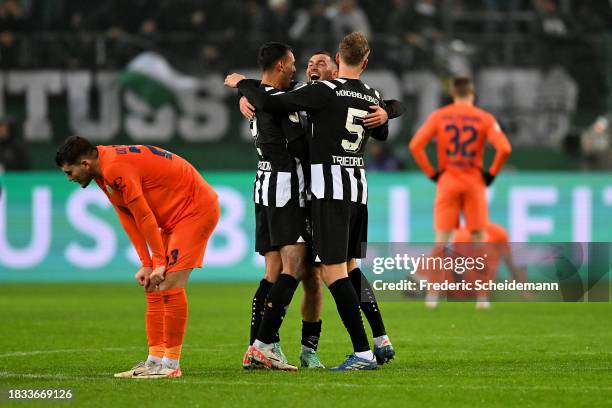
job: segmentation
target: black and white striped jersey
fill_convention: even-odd
[[[318,81],[287,93],[266,93],[258,89],[256,81],[242,80],[238,85],[241,92],[260,110],[276,113],[307,110],[311,124],[309,143],[311,190],[313,197],[320,199],[335,199],[367,204],[367,182],[363,156],[369,136],[385,141],[388,134],[388,124],[372,129],[363,127],[363,117],[370,112],[369,106],[378,105],[384,108],[385,104],[378,92],[359,80],[339,78],[335,80]]]
[[[298,113],[273,114],[257,109],[254,119],[250,122],[250,127],[259,160],[257,173],[254,185],[254,202],[265,206],[282,207],[286,205],[293,196],[299,198],[300,206],[304,206],[306,185],[302,163],[306,161],[308,149],[304,131]],[[259,85],[263,92],[270,95],[281,95],[284,91],[265,85]]]

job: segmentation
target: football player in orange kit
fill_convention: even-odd
[[[487,255],[485,270],[480,271],[474,270],[466,272],[466,280],[473,282],[479,279],[483,281],[495,280],[500,264],[503,260],[512,277],[519,282],[525,282],[527,275],[527,268],[516,264],[513,258],[507,231],[501,225],[490,222],[488,222],[485,228],[484,237],[484,251]],[[462,244],[471,242],[471,235],[466,226],[462,226],[453,235],[454,250],[460,253],[464,250],[470,251],[469,245]],[[480,290],[476,292],[477,300],[476,309],[490,309],[489,295],[489,291]],[[522,295],[525,299],[530,297],[528,292],[524,292]]]
[[[417,132],[411,141],[409,147],[414,159],[425,174],[437,184],[434,212],[435,245],[432,256],[441,256],[444,251],[444,246],[449,240],[453,230],[459,227],[459,217],[462,212],[473,242],[484,242],[484,230],[488,220],[488,211],[486,197],[486,186],[491,184],[511,152],[511,146],[492,114],[474,106],[475,90],[472,80],[463,76],[452,79],[450,92],[454,102],[434,111]],[[438,171],[434,169],[427,157],[425,147],[435,136],[437,147]],[[496,151],[495,157],[488,171],[483,169],[483,158],[486,141],[492,144]],[[426,306],[430,308],[438,307],[438,292],[429,292],[426,299]],[[431,280],[440,279],[440,273],[436,272]]]
[[[56,163],[67,176],[69,181],[77,182],[85,189],[93,179],[109,199],[140,258],[141,267],[134,277],[145,290],[147,304],[146,317],[146,331],[149,349],[148,358],[127,371],[115,374],[116,378],[148,378],[181,377],[179,361],[187,320],[187,301],[184,288],[192,269],[201,267],[207,243],[219,219],[220,209],[216,193],[191,164],[178,156],[153,146],[136,145],[126,146],[94,146],[83,137],[73,136],[66,139],[56,153]]]

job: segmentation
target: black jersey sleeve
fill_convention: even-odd
[[[373,138],[380,141],[386,141],[388,137],[388,119],[387,122],[380,126],[373,128],[373,132],[371,136]],[[386,110],[388,114],[390,119],[389,111],[388,110],[388,106],[386,105],[386,101],[382,100],[380,100],[380,107],[381,107]]]
[[[287,113],[305,110],[310,111],[323,109],[329,104],[333,97],[333,90],[324,84],[320,83],[316,83],[304,86],[290,92],[273,95],[269,95],[256,85],[256,81],[248,79],[238,82],[238,89],[257,108],[272,113]]]
[[[386,110],[388,115],[388,119],[393,119],[399,117],[404,114],[407,109],[404,103],[398,100],[391,99],[389,100],[384,100],[386,106],[385,110]]]
[[[306,133],[301,123],[299,114],[296,112],[288,114],[282,114],[283,116],[281,123],[283,135],[285,136],[287,144],[287,148],[291,155],[298,158],[303,162],[307,160],[308,152],[308,142],[306,137]]]

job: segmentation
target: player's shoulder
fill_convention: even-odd
[[[473,106],[474,112],[478,115],[483,118],[487,121],[491,122],[495,122],[496,120],[493,114],[481,107],[475,105]]]
[[[361,81],[364,87],[370,94],[374,96],[380,100],[382,100],[382,97],[379,91],[376,89],[372,87],[367,83],[363,81]]]
[[[276,88],[272,86],[262,84],[261,86],[267,94],[273,95],[277,95],[285,93],[285,91],[281,89]]]

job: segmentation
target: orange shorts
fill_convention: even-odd
[[[450,173],[443,173],[438,180],[435,200],[434,205],[434,228],[439,231],[450,231],[459,227],[459,217],[461,212],[465,219],[465,224],[469,231],[473,231],[485,229],[488,219],[488,209],[486,197],[486,187],[480,175],[476,176],[460,177]]]
[[[211,206],[199,213],[195,212],[181,220],[170,232],[162,232],[162,238],[166,253],[167,267],[166,272],[171,272],[202,267],[204,255],[208,241],[212,234],[218,222],[220,215],[220,209],[218,201],[216,199]]]

